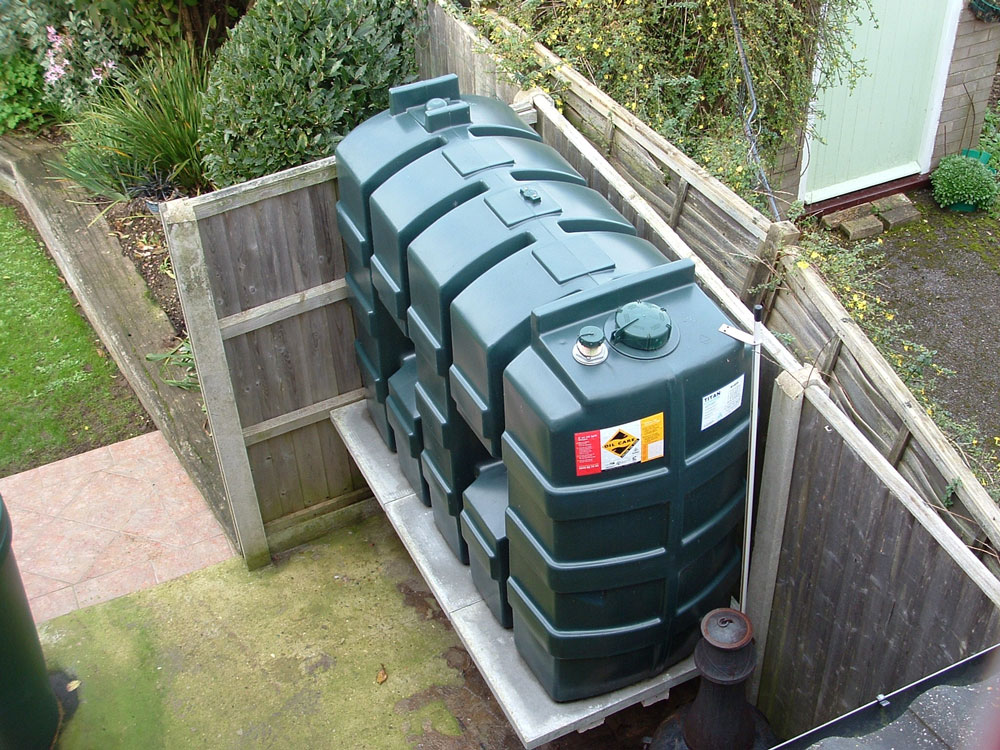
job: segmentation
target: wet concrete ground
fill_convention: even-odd
[[[237,558],[155,587],[59,617],[39,626],[49,669],[64,669],[80,680],[80,707],[63,734],[61,750],[132,748],[423,748],[427,750],[511,750],[522,747],[386,520],[381,515],[290,552],[268,569],[250,573]],[[544,746],[550,750],[640,749],[662,719],[682,701],[693,698],[691,686],[681,686],[667,702],[630,708],[583,735],[573,734]]]

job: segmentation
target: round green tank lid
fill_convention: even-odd
[[[643,351],[651,351],[661,348],[667,343],[671,330],[671,323],[669,315],[663,308],[651,303],[640,301],[633,301],[619,308],[615,314],[615,325],[614,340],[624,346]]]

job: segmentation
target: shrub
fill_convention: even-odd
[[[942,207],[947,207],[957,203],[966,203],[974,205],[980,209],[987,209],[993,205],[998,193],[998,187],[995,175],[988,167],[977,160],[960,155],[951,155],[942,159],[938,166],[931,175],[934,199]]]
[[[407,0],[258,0],[233,30],[229,40],[221,47],[212,71],[204,108],[203,143],[207,175],[220,187],[331,155],[336,145],[353,126],[388,106],[388,88],[413,79],[416,69],[414,51],[418,17],[416,5]]]
[[[194,193],[206,184],[198,142],[203,94],[207,85],[208,63],[189,44],[178,44],[137,65],[124,68],[120,83],[100,89],[68,130],[72,142],[60,171],[95,194],[114,200],[138,196],[165,199],[175,187]]]
[[[61,28],[50,24],[46,28],[46,46],[42,63],[44,69],[45,93],[48,101],[68,113],[77,112],[84,101],[94,93],[105,82],[120,80],[121,75],[118,66],[122,56],[118,47],[99,25],[95,24],[80,13],[70,12]]]
[[[20,52],[6,59],[0,58],[0,134],[23,124],[36,125],[41,123],[43,107],[42,102],[42,76],[40,67],[34,62],[26,52]]]

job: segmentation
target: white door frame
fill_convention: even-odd
[[[931,84],[930,105],[917,161],[841,184],[822,191],[813,203],[913,174],[929,172],[949,73],[961,14],[966,0],[946,0],[947,4],[937,60]],[[815,137],[815,109],[809,113],[807,124],[807,136],[803,144],[802,166],[797,197],[803,201],[808,193],[809,172],[812,161],[809,157]]]

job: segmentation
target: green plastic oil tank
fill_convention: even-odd
[[[517,648],[547,691],[558,701],[574,700],[609,691],[656,673],[686,655],[696,643],[700,618],[713,608],[726,605],[738,579],[747,445],[750,349],[718,331],[728,320],[697,286],[691,261],[679,261],[621,277],[536,308],[531,315],[531,344],[510,363],[503,375],[505,427],[502,457],[508,473],[509,503],[506,520],[510,565],[509,593]]]
[[[458,560],[464,564],[469,562],[468,547],[462,535],[460,518],[464,491],[474,479],[479,466],[490,458],[485,449],[464,421],[458,420],[447,421],[427,398],[418,381],[416,388],[416,400],[423,430],[423,451],[421,455],[421,465],[428,487],[435,525]]]
[[[389,389],[386,412],[389,425],[392,430],[397,450],[397,456],[402,472],[425,506],[430,506],[430,497],[428,488],[421,469],[420,458],[423,446],[420,415],[416,407],[415,387],[416,383],[416,368],[415,355],[411,354],[403,358],[400,369],[388,379]]]
[[[664,264],[665,260],[658,250],[645,240],[621,232],[585,231],[560,235],[521,250],[500,262],[484,273],[455,298],[451,310],[453,364],[449,369],[451,393],[459,413],[493,456],[500,456],[500,441],[503,428],[503,368],[530,343],[530,315],[534,308],[558,298],[598,286],[618,276]]]
[[[23,585],[11,547],[12,539],[12,524],[1,496],[0,499],[0,750],[49,750],[59,729],[60,708],[49,681],[42,651]]]
[[[508,502],[507,473],[502,461],[493,461],[481,467],[477,479],[465,490],[461,515],[462,534],[468,546],[470,571],[474,584],[496,620],[505,628],[513,627],[512,614],[507,595],[507,582],[509,574],[509,560],[505,518]]]
[[[505,104],[495,99],[460,94],[457,75],[451,74],[390,89],[390,109],[362,122],[341,141],[336,150],[339,199],[337,206],[338,226],[348,248],[364,258],[371,255],[371,229],[369,202],[371,195],[385,180],[416,159],[447,144],[458,133],[472,132],[483,136],[499,134],[539,141],[540,137]],[[429,113],[427,106],[429,102],[435,102]]]
[[[561,181],[584,185],[585,181],[555,150],[544,144],[520,138],[494,136],[487,138],[472,137],[455,139],[443,147],[425,155],[400,170],[382,184],[371,196],[372,249],[371,268],[372,282],[381,300],[405,332],[407,328],[407,311],[410,301],[407,256],[410,243],[425,229],[458,206],[484,193],[494,194],[529,180]],[[552,208],[537,199],[522,198],[520,209],[529,215],[540,215]],[[522,185],[518,188],[526,195],[536,195],[533,186]],[[463,228],[463,235],[479,229],[468,226]]]
[[[371,118],[354,129],[337,147],[338,190],[337,217],[339,230],[344,242],[348,264],[346,282],[358,323],[358,358],[370,413],[384,440],[393,448],[393,437],[385,410],[389,376],[398,369],[402,357],[412,348],[404,335],[393,329],[394,321],[375,293],[371,281],[371,194],[387,179],[413,161],[443,146],[456,137],[467,139],[471,133],[485,137],[496,135],[537,141],[540,137],[503,103],[491,98],[460,95],[457,76],[449,75],[390,89],[390,109]]]
[[[355,356],[361,376],[368,410],[374,423],[387,446],[392,450],[397,450],[394,435],[389,425],[386,405],[389,394],[389,381],[392,374],[401,366],[402,358],[412,350],[412,344],[401,332],[378,300],[368,301],[359,293],[350,293],[349,297],[354,314],[356,338],[354,342]]]
[[[586,225],[589,229],[632,234],[635,229],[596,192],[575,184],[555,182],[544,185],[544,211],[525,220],[506,223],[494,209],[495,197],[492,193],[481,195],[453,209],[420,234],[410,245],[408,255],[410,306],[408,310],[408,330],[417,358],[418,377],[428,395],[443,414],[448,410],[448,371],[452,361],[450,313],[451,305],[458,294],[490,268],[521,249],[567,236],[567,230]]]

